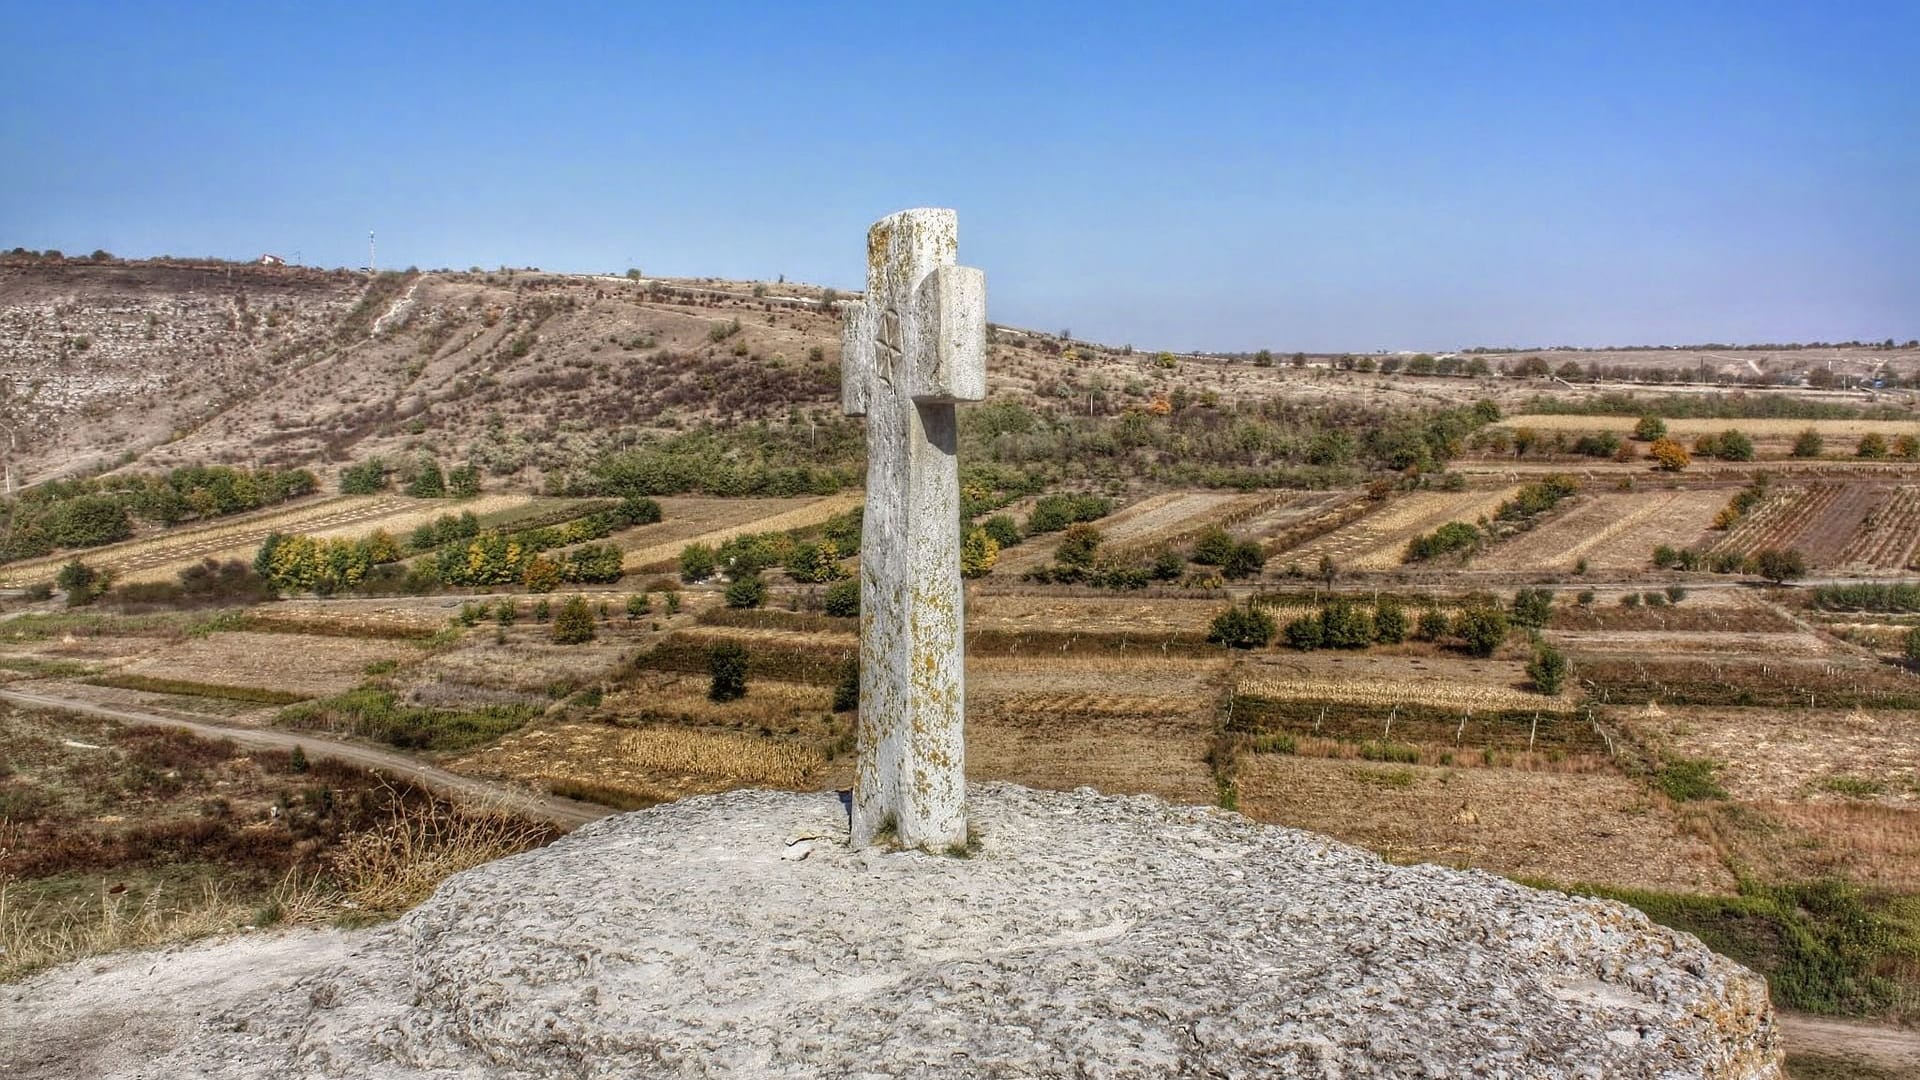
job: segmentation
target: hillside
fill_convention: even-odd
[[[447,461],[474,461],[495,483],[527,488],[596,460],[605,452],[714,421],[730,428],[759,421],[816,451],[822,434],[850,441],[838,411],[839,316],[830,293],[812,287],[685,279],[639,280],[520,271],[365,274],[218,262],[58,260],[0,255],[0,421],[14,430],[16,482],[137,463],[144,470],[198,462],[315,467],[324,477],[345,462],[425,452]],[[1592,391],[1523,376],[1529,353],[1493,357],[1514,377],[1474,378],[1375,373],[1373,357],[1236,358],[1152,353],[997,326],[990,363],[990,393],[1052,414],[1103,417],[1193,401],[1226,411],[1251,401],[1322,403],[1353,414],[1492,398],[1516,405],[1545,389],[1576,397]],[[1837,360],[1839,370],[1910,378],[1920,360],[1913,350],[1830,349],[1722,354],[1710,367],[1731,378],[1735,364],[1782,374]],[[1705,353],[1603,354],[1612,374],[1665,379],[1701,366]],[[1558,369],[1572,354],[1543,353]],[[1439,371],[1465,370],[1443,356]]]

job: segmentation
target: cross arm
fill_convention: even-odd
[[[925,276],[916,291],[914,307],[920,321],[918,337],[923,347],[915,352],[909,376],[909,394],[917,402],[977,401],[986,398],[986,294],[984,273],[976,268],[944,264]]]

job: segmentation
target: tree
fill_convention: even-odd
[[[748,657],[744,647],[736,642],[722,641],[711,647],[708,653],[708,666],[710,677],[709,699],[717,702],[726,702],[740,699],[747,695]]]
[[[1150,565],[1149,574],[1152,579],[1160,581],[1170,581],[1179,579],[1186,571],[1186,560],[1178,551],[1165,547],[1156,553]]]
[[[56,576],[56,586],[66,594],[68,607],[77,607],[90,604],[104,592],[109,582],[108,576],[75,558],[61,567]]]
[[[962,576],[966,578],[978,578],[990,573],[997,561],[1000,545],[982,528],[977,527],[967,530],[962,542],[960,557]]]
[[[554,591],[562,581],[561,565],[543,556],[536,556],[526,561],[521,581],[530,593],[549,593]]]
[[[1750,437],[1736,429],[1731,429],[1719,434],[1716,444],[1716,456],[1724,460],[1733,461],[1753,461],[1755,454],[1754,446]]]
[[[729,608],[744,609],[758,608],[764,603],[767,593],[766,585],[760,577],[750,574],[741,576],[728,584],[724,592],[725,603]]]
[[[1265,550],[1257,541],[1246,541],[1235,544],[1222,566],[1222,575],[1227,578],[1236,580],[1258,576],[1265,565]]]
[[[419,462],[412,478],[407,484],[406,495],[418,498],[440,498],[445,496],[447,492],[446,479],[437,461],[429,458]]]
[[[1684,470],[1691,462],[1690,456],[1685,448],[1672,439],[1662,437],[1653,441],[1648,454],[1650,458],[1658,462],[1659,469],[1676,472]]]
[[[1551,618],[1555,592],[1546,588],[1524,588],[1517,591],[1513,599],[1511,609],[1511,620],[1518,625],[1534,628],[1544,627]]]
[[[593,640],[595,636],[595,623],[591,609],[583,596],[576,594],[563,601],[552,623],[551,640],[557,644],[579,644]]]
[[[1894,438],[1892,446],[1892,452],[1895,457],[1910,461],[1920,459],[1920,439],[1910,434],[1903,434]]]
[[[1856,448],[1856,456],[1866,459],[1885,459],[1889,453],[1889,448],[1885,436],[1875,432],[1871,432],[1862,436]]]
[[[342,470],[339,481],[340,491],[344,494],[374,494],[386,487],[386,465],[381,458],[375,457]]]
[[[851,618],[860,616],[861,598],[861,585],[857,579],[849,579],[834,584],[826,590],[823,606],[826,614],[834,617]]]
[[[1389,599],[1381,599],[1375,606],[1373,621],[1375,640],[1383,644],[1399,644],[1405,640],[1409,632],[1409,619],[1403,607],[1396,601]]]
[[[1483,658],[1491,656],[1505,640],[1510,628],[1507,615],[1498,608],[1488,605],[1479,605],[1460,612],[1452,628],[1454,634],[1462,639],[1469,653],[1473,656]]]
[[[1904,656],[1911,663],[1920,663],[1920,626],[1915,626],[1906,633],[1904,641]]]
[[[1345,600],[1337,600],[1323,606],[1319,613],[1322,643],[1325,647],[1339,649],[1365,648],[1373,642],[1375,634],[1373,621],[1365,610]]]
[[[1651,442],[1664,438],[1667,434],[1667,427],[1663,419],[1655,415],[1641,416],[1634,429],[1633,436],[1638,441]]]
[[[1807,567],[1803,554],[1796,549],[1767,548],[1757,552],[1752,559],[1753,571],[1762,577],[1777,584],[1806,576]]]
[[[1201,565],[1216,566],[1223,565],[1231,555],[1235,541],[1224,529],[1215,526],[1208,529],[1197,538],[1194,544],[1191,557],[1192,561]]]
[[[629,620],[636,620],[651,612],[651,603],[649,594],[641,593],[629,597],[625,604]]]
[[[1817,458],[1822,454],[1824,447],[1824,439],[1816,429],[1809,427],[1801,431],[1794,441],[1791,452],[1794,458]]]
[[[1099,530],[1088,524],[1078,523],[1067,528],[1055,556],[1060,563],[1087,570],[1093,566],[1099,546],[1103,539]]]
[[[1228,607],[1214,618],[1209,630],[1207,641],[1239,649],[1251,649],[1265,646],[1273,639],[1276,629],[1273,618],[1266,612],[1249,605]]]
[[[840,674],[835,686],[831,706],[833,712],[849,712],[858,710],[860,699],[860,664],[857,656],[850,656],[842,664]]]
[[[446,476],[447,493],[456,500],[476,497],[480,492],[480,474],[477,466],[466,464],[451,469]]]
[[[990,517],[980,526],[996,543],[1001,550],[1018,545],[1022,539],[1018,525],[1010,515],[998,514]]]
[[[717,568],[717,560],[713,547],[702,543],[694,543],[685,546],[679,556],[679,567],[680,577],[683,582],[692,583],[702,581],[712,576]]]
[[[1550,696],[1559,695],[1570,667],[1565,657],[1554,645],[1541,640],[1536,644],[1533,656],[1526,668],[1528,676],[1540,693]]]
[[[1324,627],[1318,615],[1305,615],[1290,621],[1282,631],[1282,635],[1288,646],[1297,650],[1308,651],[1322,647],[1325,643],[1325,632]]]
[[[1448,619],[1440,609],[1429,608],[1422,611],[1416,625],[1416,636],[1421,640],[1436,641],[1447,634],[1449,627]]]

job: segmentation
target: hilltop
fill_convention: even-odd
[[[420,453],[477,464],[496,481],[527,488],[587,467],[608,452],[712,423],[731,429],[762,423],[819,449],[821,439],[847,436],[838,406],[839,314],[834,291],[796,284],[564,275],[520,270],[365,274],[284,266],[176,260],[57,259],[0,255],[0,419],[15,432],[15,483],[125,466],[151,470],[196,462],[315,468],[324,474],[350,461]],[[1672,380],[1708,371],[1713,378],[1787,381],[1833,368],[1841,381],[1908,379],[1920,366],[1920,350],[1867,348],[1722,352],[1543,352],[1481,356],[1194,355],[1092,343],[996,325],[989,366],[991,395],[1050,415],[1104,417],[1200,402],[1219,408],[1282,397],[1358,412],[1437,407],[1487,397],[1514,404],[1545,390],[1576,394],[1607,388],[1605,381],[1571,388],[1537,374],[1544,367],[1566,378]],[[1510,377],[1465,377],[1481,365]]]

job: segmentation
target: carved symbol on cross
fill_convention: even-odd
[[[842,404],[848,415],[868,417],[868,478],[862,542],[861,706],[852,841],[862,847],[890,829],[904,846],[938,851],[967,841],[964,807],[964,671],[955,402],[985,397],[985,284],[980,270],[957,266],[956,218],[952,210],[918,209],[893,214],[872,226],[868,238],[868,287],[864,301],[845,305]]]

